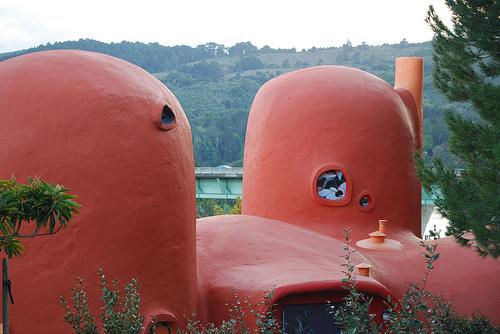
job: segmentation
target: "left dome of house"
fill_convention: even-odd
[[[70,227],[54,236],[25,241],[26,253],[11,262],[10,270],[17,302],[12,306],[11,327],[18,333],[28,333],[36,326],[38,333],[57,333],[67,331],[67,326],[58,315],[63,313],[57,301],[59,296],[68,292],[77,275],[86,278],[90,301],[97,312],[98,292],[96,273],[102,267],[107,275],[124,282],[135,276],[141,285],[142,311],[148,320],[158,314],[170,314],[175,319],[189,313],[196,306],[195,195],[194,161],[190,126],[180,104],[171,91],[149,73],[130,63],[107,55],[82,51],[48,51],[19,56],[0,63],[0,178],[16,177],[20,182],[33,175],[69,187],[82,207]],[[45,308],[42,313],[36,305]]]

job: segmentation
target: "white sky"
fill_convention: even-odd
[[[109,0],[0,0],[0,52],[13,51],[51,42],[87,38],[108,42],[132,41],[155,42],[165,45],[177,45],[182,44],[194,46],[208,42],[215,42],[231,46],[238,42],[250,41],[259,48],[267,44],[276,48],[301,48],[339,46],[349,38],[355,46],[363,41],[373,45],[398,42],[405,38],[411,42],[420,42],[432,39],[432,32],[424,21],[428,5],[432,3],[440,15],[448,22],[450,15],[443,0],[314,0],[303,1],[289,0],[147,0],[123,1]]]

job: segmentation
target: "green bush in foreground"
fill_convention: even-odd
[[[265,334],[276,334],[281,333],[279,323],[275,316],[276,307],[272,303],[273,291],[268,291],[264,296],[263,300],[255,305],[250,303],[247,298],[241,300],[235,292],[233,303],[227,303],[226,306],[228,310],[228,320],[224,320],[221,324],[218,325],[212,322],[205,324],[198,320],[194,312],[188,320],[186,328],[178,331],[178,334],[248,334],[252,333]],[[256,330],[250,329],[248,325],[248,312],[252,315]]]
[[[468,317],[457,314],[450,303],[445,301],[441,296],[435,296],[426,290],[426,285],[435,263],[439,258],[436,243],[422,243],[427,269],[420,284],[412,283],[400,300],[393,300],[388,295],[386,303],[385,323],[379,325],[375,320],[375,315],[369,312],[372,300],[357,289],[357,285],[352,256],[356,251],[351,248],[350,230],[345,230],[344,278],[343,283],[347,293],[342,306],[328,306],[327,311],[332,315],[344,334],[374,334],[378,333],[401,334],[409,333],[414,334],[444,334],[479,333],[491,334],[500,333],[500,328],[493,326],[487,318],[476,315]],[[281,333],[281,327],[276,317],[276,307],[272,303],[273,292],[269,291],[264,296],[263,301],[257,304],[251,304],[246,297],[242,301],[235,292],[232,303],[227,303],[228,319],[219,324],[212,323],[203,324],[194,312],[188,320],[185,328],[178,330],[178,334],[276,334]],[[133,279],[124,287],[125,295],[121,298],[117,280],[112,281],[111,287],[107,286],[105,276],[100,269],[102,313],[99,317],[106,334],[138,334],[142,332],[144,319],[139,310],[140,300],[137,281]],[[72,290],[72,308],[62,296],[61,303],[66,311],[64,318],[77,334],[99,334],[95,320],[89,309],[86,293],[83,286],[83,281],[80,277]],[[313,333],[306,325],[294,329],[295,334],[304,334]],[[249,313],[253,323],[249,326]]]
[[[124,286],[124,296],[122,298],[117,280],[112,280],[110,287],[101,268],[98,273],[100,279],[101,301],[103,305],[101,309],[102,312],[99,317],[105,334],[140,334],[143,328],[144,318],[140,313],[139,309],[140,305],[140,296],[138,290],[138,281],[134,278]],[[95,320],[95,317],[91,314],[82,278],[78,278],[76,284],[72,289],[71,306],[64,297],[60,296],[60,302],[66,311],[64,319],[74,330],[78,334],[99,334]]]
[[[417,334],[440,334],[483,333],[488,334],[500,333],[500,328],[493,326],[488,319],[482,316],[475,315],[471,317],[462,316],[456,313],[451,304],[447,302],[440,296],[436,296],[426,290],[426,286],[430,273],[439,257],[436,243],[430,243],[420,242],[425,251],[422,255],[426,258],[427,269],[424,275],[421,285],[414,283],[407,289],[401,299],[393,301],[389,295],[386,302],[388,308],[386,312],[387,321],[383,324],[378,324],[374,321],[375,315],[370,313],[369,309],[372,299],[368,298],[361,292],[357,290],[353,264],[350,256],[355,252],[350,247],[350,230],[345,230],[345,270],[344,288],[349,292],[344,299],[345,303],[340,307],[330,307],[330,312],[339,324],[343,333],[353,333],[368,334],[382,332],[392,334],[412,333]]]

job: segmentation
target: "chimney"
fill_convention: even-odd
[[[357,270],[359,275],[367,277],[371,276],[370,275],[370,270],[373,266],[369,264],[365,263],[361,263],[355,266],[355,267]]]
[[[396,240],[386,238],[387,227],[388,221],[386,220],[379,220],[378,230],[369,234],[369,238],[367,239],[360,240],[355,244],[358,246],[366,249],[377,250],[401,250],[402,246],[400,242]]]
[[[411,110],[417,114],[413,116],[417,123],[417,136],[419,152],[422,153],[423,137],[423,112],[422,108],[423,88],[423,59],[419,57],[400,57],[396,59],[395,82],[394,88],[400,92],[401,97],[405,100],[401,91],[406,91],[412,96],[415,104],[416,110]],[[408,109],[412,109],[407,103]]]

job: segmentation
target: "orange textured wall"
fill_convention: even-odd
[[[249,115],[244,160],[245,176],[243,182],[243,213],[281,220],[340,238],[343,227],[351,227],[355,236],[365,235],[377,228],[377,220],[382,216],[391,221],[392,228],[402,228],[420,235],[420,186],[414,171],[413,156],[418,147],[417,135],[418,127],[414,124],[416,110],[409,108],[397,92],[383,80],[360,70],[336,66],[323,66],[291,72],[271,80],[260,89],[255,98]],[[315,179],[319,172],[330,167],[343,169],[351,186],[350,198],[345,205],[332,207],[315,199],[314,190],[316,186]],[[368,211],[360,209],[359,198],[361,193],[371,195],[374,206]]]
[[[62,318],[63,310],[58,304],[60,294],[68,295],[77,275],[84,277],[91,304],[98,306],[97,269],[103,268],[108,278],[118,278],[123,284],[135,276],[140,283],[142,310],[149,321],[156,314],[188,314],[196,304],[197,292],[195,241],[195,187],[193,155],[190,126],[177,99],[164,85],[139,67],[118,59],[100,54],[77,51],[57,51],[36,53],[14,58],[0,63],[0,155],[0,178],[8,178],[14,175],[21,181],[35,175],[51,182],[64,184],[78,197],[77,201],[82,204],[81,213],[67,229],[54,236],[25,241],[26,251],[24,255],[9,262],[15,302],[11,309],[11,327],[14,334],[30,333],[35,327],[38,334],[70,332]],[[164,105],[169,105],[175,115],[176,123],[170,130],[159,123]]]

